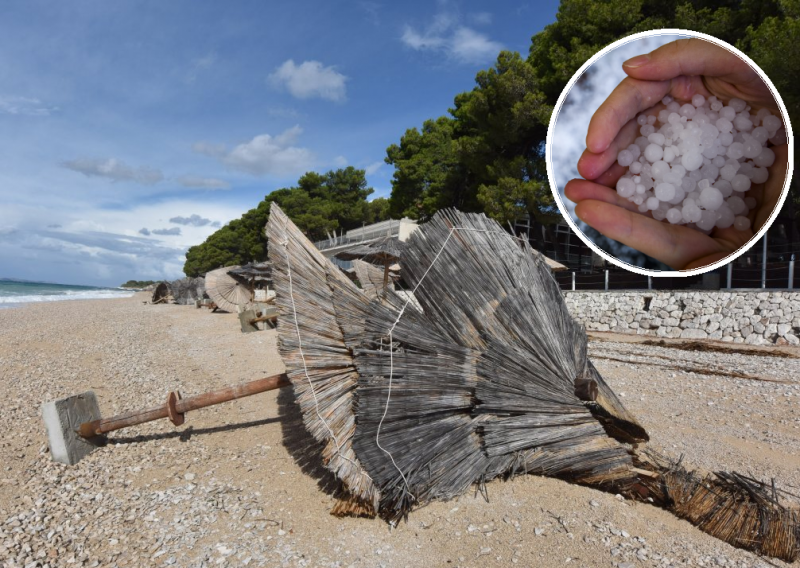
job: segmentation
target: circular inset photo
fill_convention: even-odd
[[[571,79],[554,109],[547,137],[546,156],[549,180],[560,211],[577,235],[606,260],[634,272],[656,276],[686,276],[710,271],[740,256],[765,233],[781,208],[788,191],[794,151],[791,127],[785,107],[772,82],[749,58],[731,46],[711,36],[683,30],[653,30],[619,40],[590,59]]]

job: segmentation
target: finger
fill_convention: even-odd
[[[586,179],[594,180],[599,182],[598,178],[614,166],[619,152],[632,144],[639,135],[640,127],[636,121],[631,119],[620,128],[618,128],[614,138],[602,152],[595,153],[589,148],[584,152],[578,162],[577,168],[579,173]],[[619,171],[612,172],[613,184],[617,181],[625,171],[624,167],[618,165]],[[590,123],[590,132],[593,127]]]
[[[716,77],[735,83],[751,82],[755,74],[748,64],[731,52],[711,42],[696,38],[676,40],[658,48],[649,54],[637,56],[623,63],[623,69],[630,77],[648,81],[666,81],[682,75]]]
[[[763,185],[763,190],[755,216],[753,224],[754,232],[757,232],[767,221],[774,210],[780,198],[788,171],[788,145],[772,146],[771,148],[775,154],[775,160],[772,166],[768,167],[769,177]]]
[[[622,197],[614,190],[594,182],[578,179],[573,179],[568,182],[565,187],[565,194],[567,198],[574,202],[578,203],[585,200],[596,200],[618,206],[633,212],[638,212],[638,206],[632,202]]]
[[[728,254],[721,244],[701,232],[683,226],[667,224],[604,202],[593,200],[583,200],[575,206],[575,213],[580,219],[604,235],[661,261],[677,270],[683,270],[693,261],[721,253]]]
[[[588,129],[586,141],[587,147],[592,153],[599,154],[606,150],[617,136],[621,129],[641,112],[651,108],[661,100],[670,91],[670,81],[642,81],[630,78],[626,78],[619,84],[593,115]]]

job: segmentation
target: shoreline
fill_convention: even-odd
[[[282,372],[275,330],[241,334],[237,315],[196,309],[190,306],[148,304],[146,291],[124,298],[30,303],[13,310],[0,310],[0,427],[7,433],[0,442],[0,556],[13,566],[29,564],[127,566],[373,566],[564,566],[569,557],[571,566],[698,566],[746,567],[768,565],[751,553],[735,549],[662,510],[554,479],[528,475],[487,483],[489,502],[470,493],[450,501],[433,503],[410,514],[409,519],[392,530],[381,520],[330,517],[336,499],[319,461],[320,449],[306,433],[289,387],[189,413],[181,428],[163,420],[111,433],[109,443],[72,467],[51,462],[39,410],[41,402],[93,389],[104,416],[162,404],[168,391],[178,390],[186,396]],[[800,386],[800,359],[753,354],[689,352],[604,338],[590,338],[590,356],[600,372],[649,431],[653,448],[705,469],[740,470],[761,478],[773,477],[783,486],[800,487],[800,419],[796,415]],[[725,376],[725,370],[784,382],[778,383]],[[720,374],[701,374],[710,367]]]

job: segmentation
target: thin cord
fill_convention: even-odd
[[[439,258],[450,239],[456,230],[491,233],[498,233],[508,236],[508,234],[503,231],[457,227],[451,227],[450,231],[436,255],[406,300],[395,321],[388,332],[389,347],[390,369],[386,402],[383,415],[379,423],[376,434],[376,446],[389,456],[394,466],[404,481],[407,493],[416,501],[416,497],[411,493],[408,482],[404,474],[395,461],[391,453],[380,445],[379,441],[380,433],[383,423],[388,411],[391,395],[393,379],[393,332],[403,315],[412,298]],[[381,339],[381,350],[383,350],[383,339]],[[511,237],[520,240],[519,237]]]
[[[291,300],[298,343],[298,348],[303,364],[304,373],[313,396],[316,414],[319,419],[327,429],[336,447],[336,454],[343,459],[358,467],[356,463],[341,453],[341,448],[334,432],[327,422],[323,418],[319,410],[319,404],[313,383],[308,372],[307,365],[303,350],[295,301],[293,293],[293,284],[291,270],[291,257],[288,251],[288,239],[281,244],[286,250],[287,266],[287,270],[289,282],[289,295]]]
[[[402,471],[395,461],[392,454],[387,450],[381,446],[379,441],[380,431],[388,411],[392,388],[393,372],[393,360],[392,337],[391,331],[389,334],[389,346],[390,368],[389,380],[386,403],[383,415],[379,423],[376,434],[376,444],[380,450],[389,456],[394,466],[402,478],[404,482],[407,493],[415,500],[417,499],[411,492],[407,479]],[[381,339],[381,350],[383,350],[383,339]]]

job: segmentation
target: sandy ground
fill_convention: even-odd
[[[144,294],[121,300],[56,302],[0,311],[0,567],[68,566],[448,566],[610,567],[671,566],[787,566],[734,548],[659,509],[553,479],[528,476],[488,484],[488,501],[473,492],[456,500],[420,508],[394,530],[381,520],[334,518],[328,514],[334,503],[330,481],[318,461],[316,447],[304,431],[288,388],[188,414],[186,424],[176,429],[166,420],[112,433],[107,444],[73,467],[51,462],[39,413],[42,402],[92,389],[98,396],[103,416],[162,403],[168,391],[178,389],[185,395],[282,372],[274,331],[241,334],[236,315],[171,305],[146,305]],[[800,495],[800,349],[748,349],[741,352],[690,351],[644,344],[632,337],[595,334],[590,345],[594,363],[650,433],[652,447],[703,468],[739,470],[760,478],[776,478],[782,487]]]

